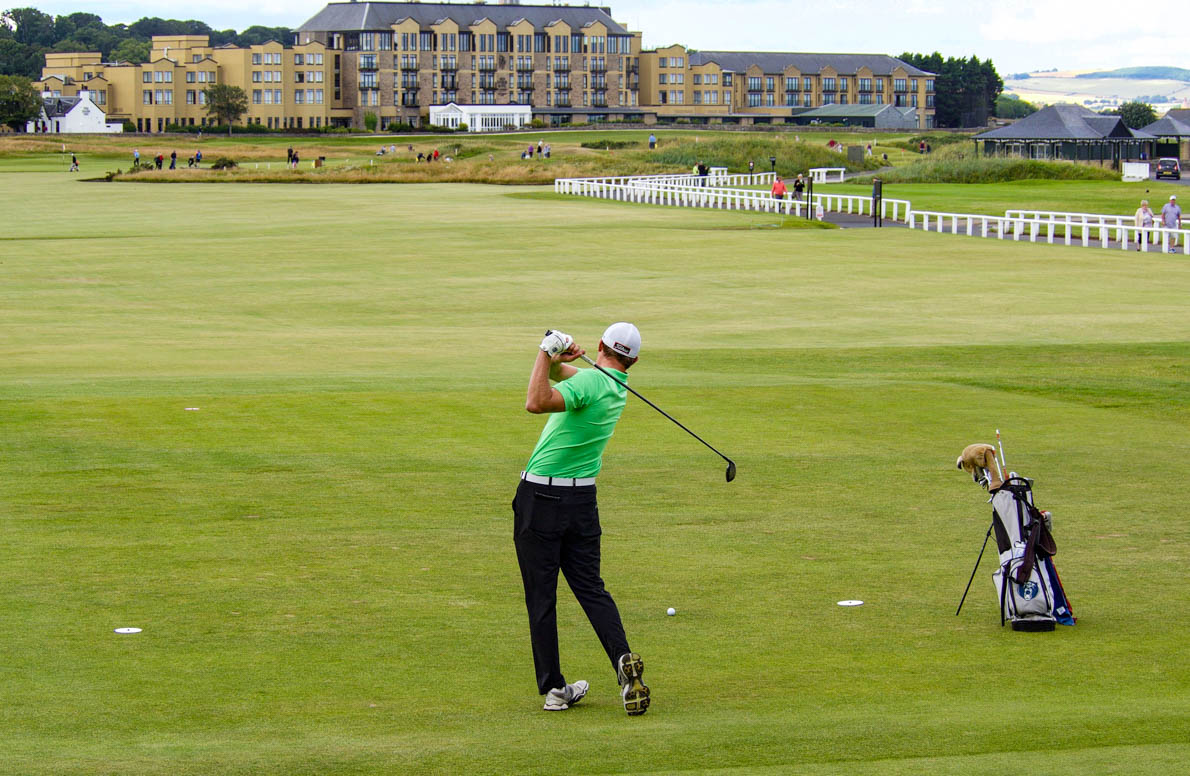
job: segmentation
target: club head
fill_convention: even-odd
[[[736,466],[734,462],[729,460],[726,472],[726,481],[730,483],[733,481],[736,475]]]

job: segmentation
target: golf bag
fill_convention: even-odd
[[[1049,516],[1034,505],[1031,480],[1013,474],[992,494],[993,526],[999,551],[1000,566],[993,576],[1000,602],[1002,623],[1010,621],[1014,630],[1029,631],[1052,631],[1056,623],[1073,626],[1075,620],[1052,559],[1057,550],[1050,528]]]

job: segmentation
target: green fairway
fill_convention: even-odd
[[[944,237],[909,230],[768,230],[774,217],[538,197],[531,187],[80,183],[37,156],[0,159],[5,203],[0,265],[0,774],[871,774],[1172,774],[1190,757],[1190,695],[1186,441],[1190,418],[1190,265],[1183,257]],[[630,384],[738,462],[737,481],[724,483],[722,460],[632,397],[599,475],[604,573],[654,696],[647,716],[627,718],[603,651],[565,584],[559,586],[559,636],[567,680],[589,679],[592,691],[577,708],[547,715],[536,692],[509,502],[544,420],[524,412],[525,383],[543,330],[557,326],[591,349],[606,323],[633,320],[644,338]],[[953,462],[966,443],[991,440],[999,427],[1010,467],[1035,479],[1038,505],[1053,512],[1058,566],[1080,623],[1045,635],[1000,628],[988,550],[960,618],[953,615],[989,524],[987,497]],[[1011,185],[884,192],[946,211],[1020,200]]]

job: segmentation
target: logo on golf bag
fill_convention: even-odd
[[[1037,596],[1040,591],[1039,585],[1035,581],[1030,581],[1026,583],[1018,585],[1018,596],[1025,601],[1030,601]]]

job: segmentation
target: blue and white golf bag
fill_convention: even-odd
[[[1040,511],[1033,503],[1032,481],[1012,474],[999,488],[993,491],[992,503],[994,511],[993,524],[1000,556],[1000,566],[993,576],[1000,602],[1002,622],[1011,622],[1014,630],[1031,631],[1053,631],[1055,623],[1073,625],[1075,620],[1052,559],[1057,550],[1050,528],[1049,513]]]

